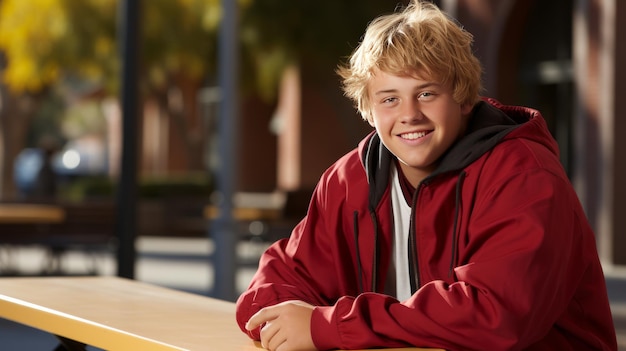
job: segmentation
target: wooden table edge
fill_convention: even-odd
[[[0,309],[2,309],[2,316],[6,319],[60,336],[100,348],[113,350],[122,349],[140,349],[149,346],[151,350],[159,351],[164,350],[186,350],[181,348],[114,328],[57,311],[38,305],[29,303],[15,298],[0,294]],[[64,319],[65,323],[53,322],[52,316],[58,316]],[[87,338],[81,335],[90,335]],[[77,333],[82,336],[76,337]]]

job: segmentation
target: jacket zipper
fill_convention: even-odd
[[[379,239],[378,222],[376,214],[374,210],[370,209],[369,213],[373,223],[374,231],[373,259],[371,281],[371,292],[377,292],[378,278],[379,248]],[[360,249],[359,246],[359,238],[358,211],[353,211],[353,225],[355,250],[359,293],[365,292],[363,278],[363,272]]]
[[[374,209],[370,209],[370,214],[374,227],[374,248],[373,257],[374,257],[372,266],[372,279],[371,292],[377,292],[378,273],[379,251],[379,241],[378,222],[376,214]]]
[[[411,289],[411,293],[413,294],[420,288],[420,278],[418,258],[418,248],[416,234],[416,222],[415,224],[417,202],[419,193],[425,182],[420,183],[413,196],[409,233],[409,250],[408,254],[409,258],[409,266]],[[452,240],[451,257],[448,275],[452,276],[454,267],[456,264],[458,247],[459,233],[458,234],[459,227],[458,218],[460,214],[461,191],[463,181],[466,175],[466,174],[463,170],[458,177],[455,192],[455,209],[452,233]]]
[[[454,268],[456,265],[458,254],[459,228],[459,220],[461,201],[461,196],[462,184],[466,174],[463,170],[459,175],[456,186],[455,193],[455,210],[453,223],[452,236],[452,240],[451,257],[448,275],[448,277],[452,277]]]
[[[411,211],[409,232],[408,241],[408,249],[409,269],[411,290],[411,294],[413,294],[419,289],[420,285],[419,267],[418,258],[418,248],[416,236],[416,224],[415,226],[416,211],[418,195],[422,187],[422,183],[420,183],[413,196]]]
[[[354,234],[355,248],[356,260],[358,279],[359,293],[364,292],[363,283],[363,275],[361,262],[361,258],[359,244],[359,236],[358,215],[358,211],[353,211],[353,226]]]

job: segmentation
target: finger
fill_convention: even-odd
[[[257,328],[263,324],[277,317],[274,315],[272,307],[267,307],[260,310],[251,317],[246,324],[245,328],[249,331],[253,330]]]
[[[282,332],[281,328],[275,325],[271,325],[267,334],[268,334],[265,339],[265,344],[268,350],[272,351],[276,351],[283,345],[284,345],[287,340],[286,333]],[[263,327],[264,330],[267,327]],[[272,324],[271,322],[267,324]]]
[[[272,322],[268,322],[261,328],[260,333],[261,345],[265,348],[269,350],[272,350],[271,346],[272,344],[272,340],[276,335],[276,334],[279,330]]]

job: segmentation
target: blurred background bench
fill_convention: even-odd
[[[35,246],[45,250],[45,258],[37,275],[68,275],[63,265],[63,256],[70,252],[79,252],[89,257],[91,263],[84,269],[84,274],[95,275],[99,274],[97,259],[100,255],[115,255],[118,239],[116,232],[116,209],[114,201],[108,198],[96,198],[82,201],[68,201],[55,204],[11,203],[0,203],[0,275],[16,275],[21,274],[11,258],[12,247]],[[236,207],[233,215],[239,240],[267,245],[275,241],[289,236],[293,227],[305,216],[312,190],[302,190],[291,192],[257,193],[238,193],[235,199]],[[216,217],[219,209],[205,196],[176,195],[168,194],[144,198],[139,203],[137,216],[138,224],[137,237],[168,237],[189,238],[210,237],[210,221]],[[243,266],[257,264],[258,257],[250,257],[240,261]]]
[[[9,275],[19,273],[11,261],[11,255],[9,251],[12,247],[30,245],[44,247],[47,253],[46,258],[41,267],[41,274],[60,274],[63,270],[61,263],[61,258],[64,253],[70,250],[77,250],[91,256],[102,253],[110,253],[116,248],[115,225],[115,216],[113,203],[108,201],[92,201],[90,202],[52,204],[0,203],[0,244],[5,248],[5,255],[2,260],[2,274]],[[87,274],[97,274],[97,266],[94,261],[87,269]],[[21,215],[9,216],[21,213]]]

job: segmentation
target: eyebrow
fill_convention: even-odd
[[[442,85],[441,84],[434,82],[429,82],[422,84],[415,87],[415,90],[421,90],[435,86],[439,87]],[[374,93],[374,95],[386,94],[391,93],[397,92],[397,89],[384,89],[386,90],[381,90]]]

